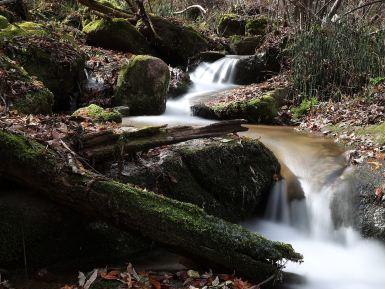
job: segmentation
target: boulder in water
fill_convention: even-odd
[[[119,74],[114,96],[115,105],[122,105],[130,107],[130,115],[157,115],[163,113],[166,107],[166,97],[169,85],[170,77],[169,66],[160,59],[152,56],[144,55],[139,55],[130,59],[122,68]]]
[[[221,92],[220,92],[213,96],[211,96],[209,100],[202,100],[191,107],[193,115],[205,118],[222,120],[231,119],[245,119],[252,123],[256,123],[269,124],[273,123],[277,113],[282,95],[287,93],[287,89],[278,89],[246,97],[233,97],[239,93],[234,91],[239,91],[243,95],[247,95],[242,92],[242,88]]]
[[[156,38],[151,30],[141,20],[137,25],[139,31],[146,36],[146,37],[157,51],[162,59],[173,66],[187,66],[189,58],[203,51],[209,50],[209,41],[201,34],[192,27],[183,25],[175,20],[155,16],[151,16],[151,20],[155,30],[160,39]]]
[[[235,70],[235,74],[233,79],[235,84],[245,85],[260,82],[269,78],[274,75],[278,73],[280,69],[280,65],[278,59],[273,55],[273,51],[269,51],[269,52],[257,54],[251,56],[243,57],[236,63]]]
[[[236,35],[237,36],[234,36],[230,37],[230,48],[234,54],[241,55],[251,55],[255,54],[257,49],[259,48],[262,43],[262,37],[258,36],[245,37],[241,37]]]
[[[95,20],[86,25],[83,29],[83,31],[86,35],[86,40],[87,44],[104,48],[126,52],[130,52],[134,54],[146,54],[150,53],[150,48],[144,36],[139,32],[136,29],[129,21],[119,18],[109,20],[103,19]]]
[[[120,179],[128,183],[132,183],[180,201],[196,204],[210,214],[234,221],[238,221],[256,214],[262,214],[274,180],[274,176],[279,174],[280,166],[274,155],[263,144],[256,140],[227,138],[193,140],[159,149],[141,158],[140,162],[126,163]]]

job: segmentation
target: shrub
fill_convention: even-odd
[[[385,75],[385,32],[372,33],[366,28],[352,25],[335,23],[327,27],[314,26],[307,30],[299,33],[292,40],[291,46],[289,50],[292,61],[291,65],[292,71],[292,80],[295,88],[304,95],[315,95],[322,98],[329,98],[338,90],[342,93],[354,93],[360,91],[364,86],[368,84],[370,79],[379,75]]]

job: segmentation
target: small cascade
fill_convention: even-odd
[[[225,84],[232,83],[234,76],[235,67],[240,58],[236,56],[228,56],[213,63],[203,63],[196,68],[196,69],[190,76],[190,77],[196,86],[202,83],[207,84]]]
[[[287,198],[287,189],[286,180],[282,179],[274,184],[270,194],[270,197],[267,206],[265,216],[266,219],[269,220],[286,224],[290,224],[290,214],[289,210],[290,210]]]

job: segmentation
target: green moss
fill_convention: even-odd
[[[375,142],[379,145],[385,145],[385,122],[382,122],[384,123],[374,125],[370,125],[363,128],[357,128],[356,130],[356,134],[359,135],[368,136]]]
[[[10,156],[20,163],[27,165],[25,166],[30,166],[41,167],[41,163],[43,159],[46,159],[46,156],[49,155],[45,147],[39,144],[34,142],[30,142],[26,139],[24,137],[13,134],[8,133],[0,130],[0,141],[2,144],[2,148],[3,148],[13,154]]]
[[[309,113],[313,106],[317,105],[318,103],[318,102],[317,98],[313,97],[309,99],[307,99],[307,98],[303,100],[299,106],[292,108],[293,118],[295,119],[299,119],[304,116],[305,116]]]
[[[27,35],[43,36],[48,34],[47,32],[42,25],[37,23],[31,22],[23,22],[21,23],[8,25],[5,29],[1,29],[0,32],[0,42],[1,42],[7,39],[8,40],[16,36],[29,36]]]
[[[246,20],[245,30],[247,35],[264,35],[266,31],[266,29],[270,21],[267,17],[261,16],[260,17]]]
[[[219,18],[218,23],[217,30],[218,34],[226,37],[236,35],[244,35],[245,33],[245,25],[246,23],[244,19],[238,15],[234,14],[224,14]]]
[[[0,16],[0,29],[3,29],[9,26],[9,22],[7,18],[1,15]]]
[[[211,109],[216,117],[220,119],[231,119],[242,118],[247,120],[253,123],[271,123],[277,115],[277,104],[274,95],[275,91],[272,91],[265,94],[260,97],[254,98],[250,100],[244,101],[238,101],[211,106],[209,109]]]
[[[87,42],[88,44],[102,47],[110,49],[114,49],[126,52],[130,52],[136,54],[145,54],[150,52],[150,48],[146,40],[129,21],[120,18],[116,18],[111,20],[102,19],[93,21],[89,23],[83,28],[83,32],[87,34]]]
[[[122,117],[120,113],[114,110],[108,110],[94,104],[92,104],[86,107],[82,108],[81,108],[74,112],[72,115],[76,117],[76,116],[87,117],[97,122],[115,122],[119,123],[122,121]]]

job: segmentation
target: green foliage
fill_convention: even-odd
[[[122,121],[122,117],[120,113],[114,110],[108,110],[98,106],[94,104],[92,104],[87,107],[81,108],[74,112],[73,115],[74,116],[88,117],[97,122],[115,122],[119,123]]]
[[[317,98],[313,97],[309,99],[307,98],[303,99],[299,106],[296,107],[292,109],[294,119],[298,119],[304,116],[310,111],[312,107],[318,104],[318,102]]]
[[[374,77],[376,78],[371,78],[369,81],[369,82],[371,85],[376,86],[380,84],[384,83],[385,79],[385,77]]]
[[[385,75],[385,32],[380,32],[373,34],[365,27],[343,24],[332,24],[327,27],[314,26],[296,35],[293,40],[289,49],[292,60],[292,80],[295,88],[304,95],[314,95],[324,98],[329,98],[338,90],[342,93],[354,93],[359,91],[369,83],[370,78],[380,75]]]

